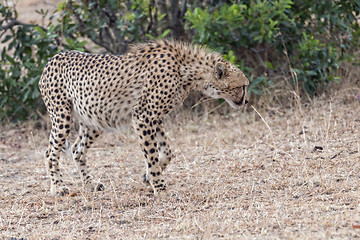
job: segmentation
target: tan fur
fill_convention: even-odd
[[[165,191],[166,187],[162,177],[162,173],[171,159],[172,155],[163,128],[162,118],[183,102],[192,90],[198,90],[214,98],[224,98],[231,106],[238,108],[247,102],[247,94],[246,89],[249,83],[242,71],[229,62],[225,61],[218,53],[212,52],[204,47],[196,46],[186,43],[167,40],[133,45],[127,54],[119,56],[90,54],[73,51],[60,53],[53,57],[46,66],[39,83],[39,87],[50,116],[52,124],[49,147],[46,152],[47,165],[50,175],[52,192],[67,194],[68,190],[63,182],[58,165],[59,154],[68,136],[73,115],[77,116],[80,123],[79,137],[71,147],[73,157],[85,187],[91,190],[103,190],[104,186],[100,183],[94,183],[86,165],[86,151],[103,130],[110,130],[119,128],[126,119],[132,118],[134,128],[137,135],[146,160],[146,170],[145,179],[153,188],[155,193]]]

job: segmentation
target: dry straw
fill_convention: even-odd
[[[155,198],[151,189],[141,182],[144,169],[142,156],[135,135],[126,130],[118,134],[104,134],[89,152],[89,162],[96,177],[106,184],[106,191],[97,193],[89,193],[82,190],[81,182],[74,170],[74,163],[63,156],[61,162],[67,183],[72,191],[68,197],[54,197],[49,194],[49,182],[43,163],[43,152],[47,144],[48,131],[34,128],[32,124],[15,127],[2,127],[0,137],[1,182],[0,187],[0,238],[45,239],[49,238],[70,239],[155,239],[159,238],[182,239],[240,239],[255,238],[278,239],[355,239],[360,237],[358,226],[360,222],[359,214],[360,128],[360,104],[351,97],[358,90],[335,93],[330,103],[328,98],[315,100],[307,106],[291,109],[283,115],[264,110],[260,112],[254,105],[251,111],[239,113],[233,112],[226,118],[217,114],[208,114],[206,118],[167,123],[172,146],[176,156],[165,173],[169,187],[167,196],[162,199]],[[323,150],[314,150],[315,146],[322,147]]]

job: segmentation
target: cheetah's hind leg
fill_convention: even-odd
[[[169,141],[165,133],[163,124],[163,120],[159,120],[156,128],[156,132],[158,141],[157,146],[158,144],[159,154],[159,158],[160,166],[163,172],[165,170],[167,166],[170,162],[173,157],[173,155],[169,145]]]
[[[86,163],[86,155],[87,151],[92,144],[99,136],[102,132],[101,130],[91,129],[87,127],[80,123],[79,136],[71,147],[71,151],[73,159],[84,186],[86,190],[92,191],[103,191],[105,188],[103,184],[98,182],[94,181]]]
[[[46,165],[51,182],[51,186],[50,190],[52,194],[56,194],[61,196],[69,194],[69,190],[64,184],[62,175],[59,168],[59,162],[60,152],[63,147],[68,136],[70,131],[69,126],[71,122],[71,112],[65,108],[62,114],[55,115],[51,111],[51,117],[52,127],[49,140],[49,144],[48,148],[45,153]]]

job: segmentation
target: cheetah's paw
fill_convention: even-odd
[[[52,187],[50,191],[53,194],[57,196],[64,196],[69,195],[70,191],[68,187],[64,186],[63,186],[56,188],[57,187]]]
[[[144,184],[149,186],[150,184],[149,180],[146,174],[144,174],[143,177],[143,182]]]
[[[94,183],[90,183],[85,185],[85,189],[88,191],[93,192],[100,191],[104,191],[105,189],[104,183],[103,185],[101,182],[96,183],[95,181]]]

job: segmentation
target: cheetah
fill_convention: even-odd
[[[63,182],[59,167],[59,157],[62,150],[67,143],[67,138],[70,132],[70,125],[74,117],[79,121],[79,135],[73,144],[69,148],[84,187],[91,191],[99,191],[104,190],[104,184],[94,181],[86,163],[86,152],[104,130],[116,130],[128,120],[132,120],[134,130],[138,137],[141,149],[145,158],[146,171],[144,177],[144,181],[150,184],[155,195],[166,192],[166,186],[162,174],[172,158],[172,153],[163,126],[163,118],[177,106],[182,104],[192,90],[198,90],[211,97],[224,99],[234,108],[238,109],[248,102],[247,88],[250,83],[241,70],[231,63],[225,60],[219,53],[213,52],[204,47],[173,40],[160,40],[153,42],[134,44],[126,54],[122,55],[93,54],[74,51],[61,52],[51,58],[45,67],[39,82],[39,88],[51,120],[51,129],[48,148],[45,152],[46,165],[51,183],[50,192],[61,195],[69,194],[69,190]]]

